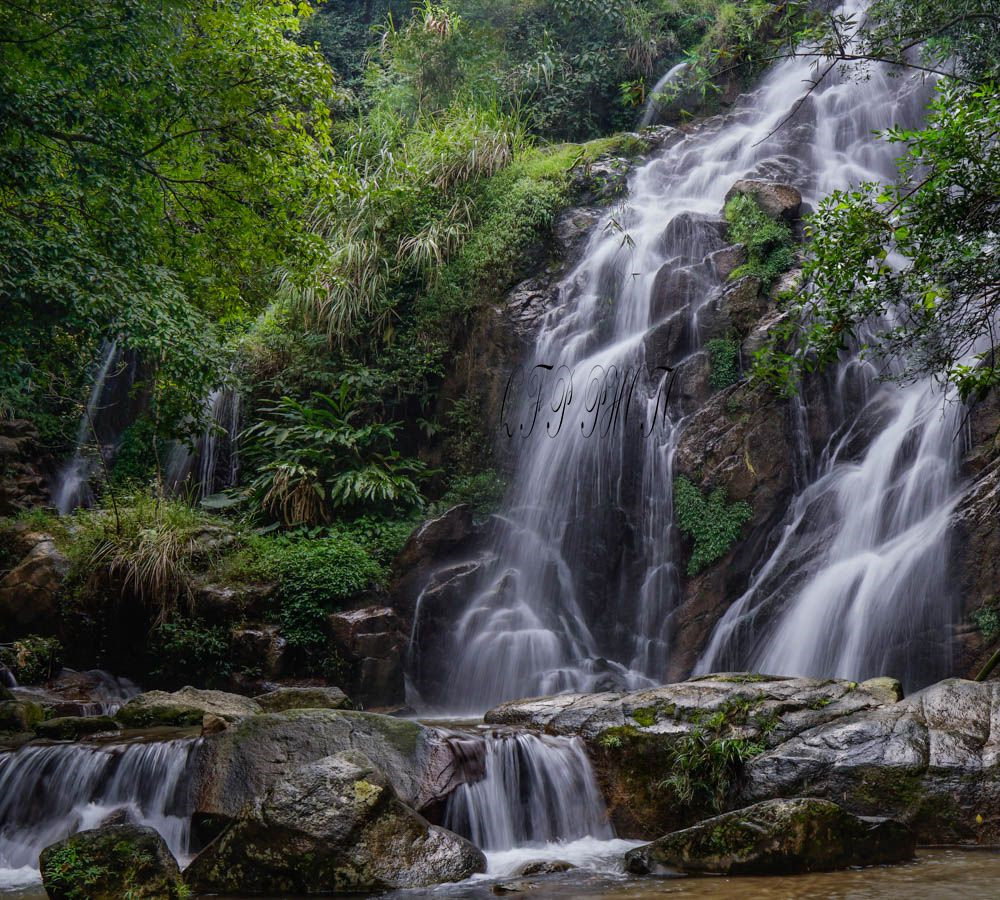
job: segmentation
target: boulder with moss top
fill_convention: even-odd
[[[903,824],[891,819],[858,817],[825,799],[770,800],[708,819],[686,829],[669,834],[651,843],[628,852],[625,858],[626,869],[633,874],[647,874],[666,870],[688,873],[731,875],[794,874],[902,862],[913,858],[915,845],[914,833]]]
[[[255,700],[239,695],[212,690],[203,690],[190,687],[185,687],[175,692],[153,691],[144,693],[132,698],[116,712],[115,718],[127,728],[144,728],[156,726],[171,726],[184,727],[201,725],[205,714],[211,714],[231,723],[262,712],[262,708]]]
[[[45,889],[51,900],[116,900],[127,897],[136,900],[179,900],[190,895],[181,879],[178,866],[161,836],[151,828],[126,824],[107,826],[92,830],[79,832],[43,850],[40,857],[40,866]]]
[[[293,894],[363,892],[416,887],[459,881],[485,870],[485,856],[466,839],[430,823],[400,801],[389,778],[361,752],[349,751],[326,757],[297,769],[244,809],[237,820],[196,858],[184,876],[194,891],[227,894]]]
[[[60,741],[77,740],[85,736],[95,734],[120,731],[121,726],[117,721],[107,716],[65,716],[51,719],[41,722],[36,727],[36,731],[39,737]]]

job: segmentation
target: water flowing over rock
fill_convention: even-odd
[[[45,888],[50,900],[72,900],[81,896],[81,891],[94,900],[108,900],[126,896],[131,900],[178,900],[187,896],[177,863],[161,836],[151,828],[123,823],[77,833],[45,849],[40,858]]]
[[[349,751],[323,758],[295,771],[277,783],[241,813],[238,820],[196,858],[184,876],[196,890],[218,893],[327,893],[416,887],[461,880],[486,869],[483,854],[466,840],[423,819],[398,799],[391,782],[363,753]]]
[[[478,748],[481,755],[482,777],[460,786],[448,798],[444,819],[445,826],[467,837],[484,850],[504,850],[523,845],[572,840],[585,837],[608,839],[614,836],[582,740],[526,734],[510,734],[484,737],[485,746]]]
[[[133,822],[153,828],[161,835],[173,855],[183,861],[187,856],[192,806],[187,778],[189,760],[198,743],[192,737],[161,742],[28,745],[0,757],[0,881],[9,871],[36,867],[41,850],[79,830],[97,827],[113,812],[124,809]]]
[[[515,474],[503,507],[474,555],[447,561],[448,577],[428,576],[414,622],[410,669],[415,695],[428,708],[477,711],[510,697],[598,689],[613,672],[618,687],[637,689],[697,669],[742,668],[856,678],[895,672],[913,689],[947,673],[949,628],[957,609],[944,576],[957,465],[950,441],[956,423],[932,385],[883,385],[871,365],[847,358],[819,392],[825,402],[815,411],[800,399],[770,407],[761,398],[726,417],[719,408],[734,396],[714,393],[706,341],[717,336],[751,340],[760,318],[777,314],[754,280],[726,282],[736,256],[719,212],[730,192],[751,193],[771,214],[792,220],[802,205],[858,180],[893,177],[893,147],[872,142],[873,130],[919,121],[928,87],[875,67],[864,82],[831,74],[799,105],[810,64],[793,59],[778,65],[728,113],[679,132],[647,163],[630,174],[625,201],[592,230],[578,263],[538,305],[542,311],[520,381],[509,382],[499,440]],[[760,508],[741,545],[693,590],[684,574],[683,546],[675,529],[671,486],[679,465],[700,469],[697,441],[683,454],[685,433],[700,422],[729,419],[731,428],[716,434],[710,486],[759,495]],[[767,439],[760,441],[735,419],[759,415]],[[588,433],[586,423],[596,412],[609,427]],[[641,372],[659,373],[640,387],[628,379]]]
[[[864,818],[851,815],[832,802],[814,799],[764,801],[756,805],[708,819],[690,828],[667,835],[626,855],[626,869],[633,874],[645,874],[664,869],[690,873],[737,875],[795,874],[805,872],[902,862],[914,858],[915,839],[913,833],[901,823],[888,819]]]

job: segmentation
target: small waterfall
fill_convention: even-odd
[[[207,426],[193,449],[177,440],[169,448],[165,470],[166,489],[174,493],[179,492],[195,475],[198,495],[202,499],[236,484],[239,471],[239,451],[238,442],[242,409],[241,396],[233,388],[220,388],[211,392],[205,402]]]
[[[500,851],[528,845],[538,846],[557,841],[569,841],[589,837],[601,840],[612,839],[613,831],[607,819],[604,803],[581,740],[524,733],[490,736],[480,749],[484,774],[480,780],[460,786],[449,798],[444,825],[467,837],[484,851]]]
[[[93,453],[88,451],[95,439],[96,422],[102,403],[109,374],[119,355],[117,340],[102,344],[100,366],[93,383],[86,407],[79,424],[74,455],[58,474],[52,501],[60,515],[66,515],[81,506],[91,506],[93,499],[90,482],[99,464]],[[96,452],[101,454],[102,450],[98,445]]]
[[[109,815],[122,810],[130,821],[153,827],[163,836],[172,853],[181,861],[188,855],[191,807],[184,777],[190,755],[197,744],[196,737],[163,742],[120,744],[80,743],[74,744],[28,745],[16,751],[0,755],[0,888],[20,882],[37,867],[41,850],[75,832],[99,826]]]
[[[15,678],[12,672],[4,664],[0,663],[0,686],[8,688],[14,688],[18,686]]]
[[[677,83],[688,69],[690,65],[684,61],[674,66],[659,79],[650,93],[640,120],[639,127],[644,128],[654,123],[655,119],[661,114],[662,101],[659,96],[666,92],[667,88]]]

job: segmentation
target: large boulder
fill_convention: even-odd
[[[65,716],[51,719],[38,723],[35,729],[39,737],[61,741],[77,740],[88,735],[118,731],[121,726],[112,718],[105,716]]]
[[[185,687],[175,692],[153,691],[144,693],[132,698],[117,711],[115,718],[125,726],[131,728],[145,728],[155,726],[193,726],[201,723],[206,713],[231,723],[262,712],[262,708],[255,700],[239,695],[212,690],[203,690],[190,687]]]
[[[58,632],[60,620],[59,595],[69,571],[69,561],[56,547],[53,537],[45,534],[35,534],[25,537],[32,545],[23,559],[0,580],[0,641],[11,641],[29,634],[52,635]]]
[[[339,688],[331,686],[284,686],[255,697],[256,702],[267,712],[280,712],[292,709],[348,709],[352,706],[350,698]]]
[[[283,675],[288,667],[288,644],[276,625],[252,625],[232,630],[230,640],[230,652],[232,662],[236,668],[257,673],[263,678],[277,678]]]
[[[463,767],[442,734],[414,722],[371,713],[328,709],[298,709],[254,716],[202,739],[192,759],[191,777],[196,791],[196,819],[218,822],[235,817],[248,802],[261,795],[272,783],[292,769],[346,750],[360,750],[387,776],[403,801],[418,811],[437,803],[464,780]]]
[[[395,611],[388,607],[376,606],[332,614],[328,618],[328,626],[334,646],[341,657],[347,664],[347,678],[345,686],[353,699],[363,707],[393,707],[401,705],[405,700],[405,681],[403,667],[405,640],[403,623]]]
[[[805,795],[828,798],[861,815],[889,815],[912,826],[920,843],[965,843],[994,844],[1000,841],[1000,748],[996,723],[1000,721],[1000,682],[981,683],[952,679],[931,686],[897,703],[885,704],[831,720],[790,737],[748,763],[740,798],[747,803],[768,797]]]
[[[79,832],[43,850],[40,857],[40,865],[44,886],[51,900],[77,900],[83,896],[91,900],[118,900],[125,897],[141,900],[179,900],[190,895],[181,879],[178,866],[162,838],[153,828],[127,824],[108,826],[92,830]]]
[[[802,203],[801,193],[790,185],[769,181],[745,179],[736,182],[727,193],[725,199],[727,203],[734,197],[741,194],[753,196],[764,211],[774,218],[781,218],[792,223],[798,218]]]
[[[830,801],[815,799],[779,800],[766,801],[703,821],[689,828],[669,834],[651,843],[628,852],[625,858],[626,869],[633,874],[645,874],[665,869],[683,872],[734,875],[790,874],[901,862],[914,858],[915,836],[905,825],[890,819],[857,817]]]
[[[464,838],[428,822],[399,800],[389,778],[361,752],[347,751],[320,759],[289,774],[241,812],[239,818],[197,857],[184,875],[187,882],[195,891],[228,894],[293,894],[359,892],[418,887],[462,880],[485,870],[485,856]]]

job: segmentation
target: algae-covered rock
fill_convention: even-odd
[[[83,736],[99,733],[118,731],[121,727],[119,723],[112,718],[105,716],[64,716],[41,722],[36,726],[36,731],[39,737],[55,740],[76,740]]]
[[[32,732],[44,717],[44,709],[38,704],[33,702],[20,700],[13,700],[0,703],[0,731],[17,732]]]
[[[44,886],[51,900],[120,900],[127,897],[131,900],[177,900],[188,895],[175,860],[160,835],[151,828],[132,825],[112,825],[93,830],[79,832],[43,850],[39,859]]]
[[[348,751],[329,756],[294,771],[245,808],[237,820],[194,860],[184,877],[195,891],[229,894],[260,893],[287,894],[358,892],[423,886],[462,880],[485,869],[485,856],[464,838],[430,823],[400,801],[389,779],[363,753]]]
[[[327,709],[297,709],[274,713],[266,713],[243,720],[221,732],[203,737],[192,763],[191,775],[197,791],[197,817],[235,817],[243,807],[292,769],[346,750],[360,750],[387,776],[403,801],[419,810],[443,797],[463,779],[461,766],[443,735],[418,723],[372,713]]]
[[[805,798],[771,800],[705,820],[689,828],[672,833],[626,854],[626,869],[635,874],[645,874],[664,869],[693,873],[736,875],[789,874],[900,862],[914,858],[915,836],[905,825],[891,819],[858,817],[827,800]]]
[[[250,698],[218,691],[186,687],[175,692],[153,691],[141,694],[129,700],[116,714],[115,718],[125,726],[132,728],[144,728],[154,726],[176,726],[180,727],[200,725],[205,714],[209,713],[230,722],[260,713],[262,709],[258,703]]]
[[[352,704],[347,695],[339,687],[325,686],[315,687],[282,687],[253,698],[267,712],[278,712],[294,709],[311,709],[315,708],[342,709],[350,708]]]
[[[798,217],[802,202],[802,197],[799,191],[791,185],[761,180],[744,179],[736,182],[726,194],[726,202],[738,195],[751,195],[766,213],[774,218],[782,218],[790,222]]]

